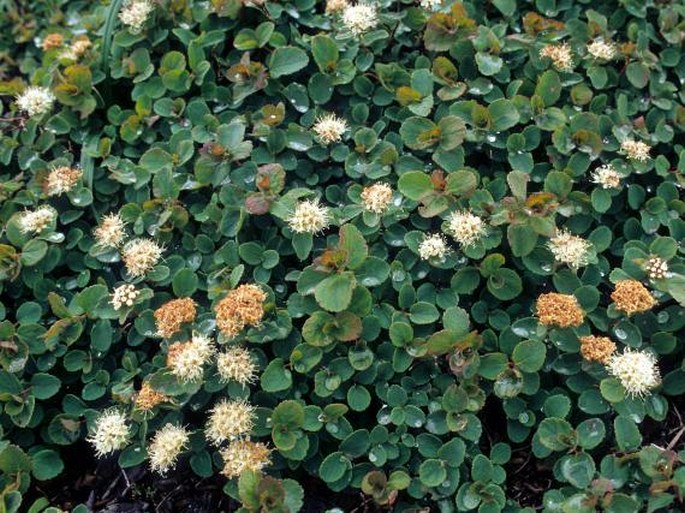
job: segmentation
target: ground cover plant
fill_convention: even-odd
[[[676,0],[488,0],[446,1],[247,0],[0,1],[0,512],[119,511],[362,512],[675,512],[684,510],[685,267],[683,263],[685,140],[685,6]]]

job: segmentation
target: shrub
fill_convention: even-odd
[[[223,474],[224,491],[247,511],[296,512],[321,481],[335,498],[360,490],[367,503],[397,511],[498,511],[593,512],[681,511],[685,482],[685,453],[677,451],[684,384],[685,270],[682,257],[685,113],[682,4],[670,1],[507,0],[451,2],[427,0],[349,4],[345,1],[115,0],[108,2],[5,2],[0,39],[1,116],[0,363],[2,511],[58,511],[35,483],[57,478],[75,464],[64,456],[67,446],[88,441],[88,452],[160,474],[188,466],[200,479]]]

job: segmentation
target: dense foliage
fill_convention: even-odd
[[[2,440],[0,444],[0,512],[59,510],[36,490],[67,472],[66,447],[87,440],[90,453],[161,474],[188,465],[199,478],[223,474],[225,493],[242,503],[245,512],[297,512],[306,493],[359,494],[391,511],[588,512],[683,511],[685,451],[678,452],[685,381],[685,267],[683,263],[685,134],[685,7],[678,0],[469,0],[462,2],[390,0],[355,5],[343,0],[196,0],[27,1],[0,0],[0,389]]]

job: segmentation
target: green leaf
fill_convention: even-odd
[[[520,119],[519,113],[512,101],[505,99],[496,99],[488,106],[488,110],[491,120],[492,118],[492,130],[498,132],[509,129],[517,124]]]
[[[570,423],[563,419],[551,417],[551,418],[542,419],[537,431],[537,435],[542,445],[547,448],[554,451],[563,451],[575,447],[577,441],[575,433]]]
[[[356,285],[356,280],[353,272],[343,272],[338,274],[334,274],[326,278],[317,285],[315,289],[315,297],[318,304],[327,311],[334,312],[339,312],[344,310],[349,306],[352,299],[353,291]]]
[[[512,249],[512,252],[514,256],[520,257],[528,255],[535,249],[538,239],[538,234],[529,226],[524,224],[514,225],[513,224],[508,226],[507,231],[507,239]]]
[[[618,380],[614,378],[605,378],[600,383],[600,391],[603,398],[612,403],[618,403],[624,400],[626,392],[624,388]]]
[[[269,58],[268,65],[270,76],[274,78],[292,74],[306,67],[310,61],[305,51],[299,48],[291,46],[284,46],[275,49]]]
[[[45,256],[48,250],[48,245],[45,241],[37,239],[32,239],[23,246],[21,253],[21,262],[23,265],[28,267],[37,265]]]
[[[51,479],[59,475],[64,468],[64,464],[59,455],[55,450],[45,449],[37,452],[31,456],[32,470],[33,476],[42,481]]]
[[[40,400],[45,400],[55,395],[61,387],[61,380],[53,375],[39,372],[33,375],[31,379],[32,392],[35,397]]]
[[[176,296],[181,297],[190,297],[197,289],[199,284],[199,280],[195,272],[188,268],[184,268],[177,272],[172,281],[172,288]]]
[[[577,488],[584,489],[588,487],[594,478],[595,472],[595,465],[593,459],[587,454],[582,452],[574,455],[568,455],[563,458],[560,463],[561,472],[564,478],[570,483]]]
[[[312,53],[315,62],[322,73],[330,73],[335,71],[339,58],[339,51],[334,41],[326,35],[322,34],[318,34],[311,39]]]
[[[558,101],[561,96],[562,85],[558,74],[552,70],[547,70],[539,77],[535,92],[535,94],[541,97],[545,106],[552,106]]]
[[[368,248],[363,235],[356,226],[349,224],[345,224],[340,229],[340,239],[339,246],[345,253],[346,267],[350,269],[356,269],[363,264],[368,254]]]
[[[285,363],[282,358],[274,358],[267,366],[262,374],[260,381],[262,389],[267,392],[276,392],[289,389],[292,385],[292,374],[284,365]]]
[[[419,479],[424,486],[432,487],[436,487],[443,483],[447,477],[447,473],[445,465],[442,461],[435,459],[427,459],[419,466]]]
[[[546,356],[546,347],[544,343],[534,340],[527,340],[518,343],[514,349],[512,356],[513,361],[522,372],[535,372],[541,369],[544,364]]]
[[[330,483],[341,479],[348,470],[351,470],[352,466],[348,458],[341,452],[334,452],[327,456],[321,463],[319,467],[319,477],[324,481]]]
[[[631,84],[638,89],[642,89],[649,83],[650,75],[649,67],[641,62],[631,62],[626,69],[626,76]]]
[[[489,292],[498,299],[503,300],[510,300],[515,298],[523,291],[523,287],[521,279],[515,271],[505,268],[499,268],[488,278],[487,287]]]
[[[401,176],[398,182],[398,188],[401,193],[408,198],[415,201],[418,201],[434,191],[434,185],[429,175],[421,171],[410,171]]]
[[[635,450],[639,448],[642,443],[642,437],[638,428],[634,421],[630,418],[622,415],[614,418],[614,432],[619,449],[626,451]]]

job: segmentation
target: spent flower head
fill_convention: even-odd
[[[125,413],[115,409],[111,409],[102,413],[95,422],[94,430],[88,441],[94,446],[97,456],[101,457],[123,448],[127,445],[130,434],[130,430]]]
[[[661,380],[656,356],[652,352],[634,350],[627,348],[621,353],[611,357],[607,364],[607,371],[618,380],[625,389],[628,395],[632,397],[641,397],[650,394],[652,390],[660,384]]]
[[[264,315],[264,302],[268,296],[258,285],[250,284],[243,284],[231,291],[221,300],[217,304],[215,308],[217,326],[220,332],[229,338],[233,338],[243,329],[247,326],[257,326],[261,321]]]
[[[651,309],[658,303],[645,286],[637,280],[628,279],[619,281],[615,284],[615,288],[611,295],[611,297],[617,310],[623,312],[629,316],[638,313],[646,312]]]
[[[591,335],[579,338],[581,343],[580,351],[583,358],[588,361],[594,361],[602,363],[607,363],[616,350],[616,344],[607,337],[603,337]]]
[[[158,334],[164,338],[168,338],[179,332],[184,323],[190,323],[195,320],[197,313],[196,305],[195,301],[190,298],[181,298],[168,301],[157,309],[154,313]]]
[[[584,313],[579,304],[575,296],[556,293],[544,293],[539,296],[536,302],[536,311],[540,324],[547,326],[556,326],[564,328],[580,326],[583,322],[584,318]]]
[[[345,8],[349,6],[348,0],[327,0],[326,2],[325,13],[328,14],[341,13]]]
[[[59,48],[64,45],[64,38],[61,34],[57,33],[50,33],[44,38],[42,42],[41,47],[45,52],[52,49]]]
[[[158,405],[168,400],[167,396],[155,390],[149,382],[145,381],[142,385],[140,390],[136,395],[134,402],[134,406],[136,410],[144,412],[150,411]]]

